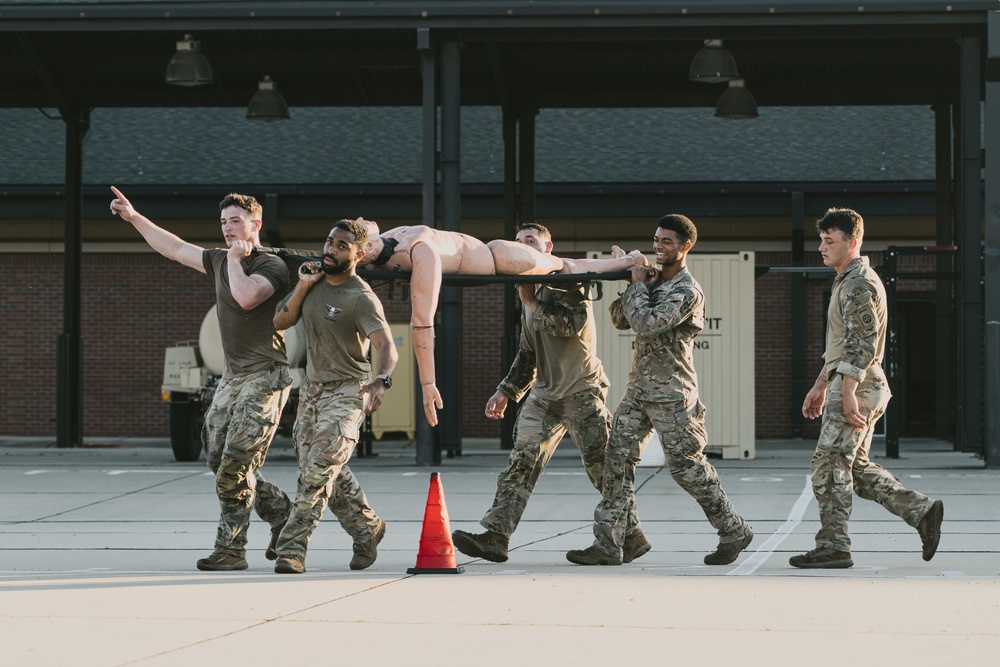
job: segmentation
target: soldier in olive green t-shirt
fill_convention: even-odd
[[[518,402],[527,394],[516,421],[513,447],[505,470],[499,474],[494,502],[479,523],[487,530],[479,535],[456,529],[452,534],[455,547],[464,554],[496,562],[505,562],[508,558],[509,539],[519,523],[536,484],[556,448],[567,433],[579,449],[586,474],[596,489],[600,490],[603,476],[605,453],[610,431],[611,415],[605,404],[609,383],[596,352],[596,329],[591,306],[580,284],[561,289],[528,284],[517,286],[523,306],[519,349],[509,372],[487,403],[486,416],[493,419],[502,418],[509,401]],[[552,249],[551,235],[545,227],[536,223],[525,223],[518,231],[516,240],[548,255]],[[626,556],[631,561],[646,553],[651,546],[638,528],[627,537]]]
[[[341,220],[335,224],[324,246],[322,261],[305,263],[299,270],[299,280],[294,290],[280,303],[273,322],[277,328],[287,328],[303,320],[307,347],[307,377],[300,390],[299,408],[293,432],[293,442],[300,469],[297,492],[292,512],[278,539],[276,573],[295,574],[305,572],[305,559],[309,541],[328,504],[353,541],[354,555],[348,566],[355,571],[367,568],[377,560],[377,546],[386,532],[386,523],[374,513],[347,463],[357,443],[363,416],[376,410],[392,383],[391,378],[398,356],[380,302],[370,287],[355,274],[356,262],[363,256],[368,232],[357,220]],[[374,380],[367,357],[370,344],[378,352],[378,373]]]
[[[164,256],[215,278],[218,314],[226,367],[205,419],[203,439],[211,470],[215,473],[221,513],[213,554],[196,562],[199,570],[242,570],[248,567],[245,554],[252,508],[271,526],[271,540],[265,556],[275,559],[274,545],[291,509],[291,501],[278,487],[265,481],[258,472],[276,430],[291,384],[282,335],[271,322],[276,304],[288,292],[288,269],[280,259],[255,252],[262,223],[262,208],[252,196],[229,194],[220,202],[220,227],[229,250],[203,249],[159,227],[137,212],[120,191],[112,187],[115,196],[110,210],[132,224],[152,248]]]

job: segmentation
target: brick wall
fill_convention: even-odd
[[[84,254],[82,269],[82,331],[84,354],[84,433],[89,436],[162,436],[168,434],[168,410],[159,397],[164,349],[181,340],[196,340],[201,322],[214,300],[212,282],[202,274],[152,254]],[[63,256],[59,254],[0,254],[3,320],[0,375],[3,399],[0,403],[0,434],[54,436],[56,413],[56,344],[63,327]],[[756,280],[756,414],[758,438],[788,438],[803,397],[791,395],[791,346],[804,345],[806,390],[819,368],[824,336],[823,299],[831,280],[805,280],[806,320],[804,341],[791,341],[790,275],[769,273]],[[462,434],[471,437],[498,437],[499,425],[483,417],[484,404],[507,369],[500,366],[500,344],[503,328],[503,286],[495,285],[463,289],[462,373]],[[390,322],[409,322],[409,302],[388,300],[388,287],[378,288]],[[757,253],[757,266],[790,264],[790,253]],[[900,290],[928,290],[930,282],[901,280]],[[907,269],[931,269],[933,260],[907,258]],[[817,423],[804,423],[803,437],[815,438]],[[819,266],[818,255],[810,253],[807,263]],[[882,261],[880,252],[871,254],[874,265]]]
[[[158,436],[168,433],[168,412],[160,397],[164,349],[182,339],[196,340],[203,316],[214,302],[212,283],[206,276],[153,254],[84,254],[81,271],[84,414],[84,435],[117,436]],[[59,254],[0,254],[0,272],[3,276],[4,334],[0,340],[0,352],[7,362],[0,372],[0,386],[4,386],[4,400],[0,402],[0,433],[15,435],[55,435],[57,342],[63,330],[63,256]]]
[[[806,280],[803,291],[806,308],[805,315],[804,340],[793,341],[791,295],[793,277],[787,273],[766,273],[755,280],[755,329],[757,348],[755,364],[757,378],[755,393],[757,438],[789,438],[793,432],[793,420],[801,419],[801,406],[804,395],[792,397],[792,345],[802,345],[804,362],[803,392],[810,388],[820,368],[825,336],[823,309],[824,292],[829,290],[831,280]],[[756,253],[756,266],[790,266],[791,253]],[[808,421],[801,424],[803,438],[814,438],[818,433],[818,423]],[[817,255],[810,258],[809,265],[822,266]]]
[[[61,255],[33,255],[0,255],[0,308],[2,312],[2,335],[0,339],[0,375],[0,386],[3,398],[0,402],[0,433],[16,435],[46,435],[55,433],[56,373],[56,338],[62,330],[63,272]]]

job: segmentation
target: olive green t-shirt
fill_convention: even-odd
[[[389,327],[385,318],[381,302],[366,282],[355,275],[341,285],[331,285],[324,280],[313,285],[303,301],[301,309],[307,347],[307,378],[311,381],[325,384],[346,382],[352,380],[371,381],[371,366],[367,358],[370,334]]]
[[[609,383],[596,352],[596,329],[591,306],[582,288],[557,289],[543,285],[535,292],[538,302],[534,311],[526,307],[522,309],[522,324],[519,350],[508,374],[497,388],[516,402],[530,389],[536,397],[551,401],[562,400],[578,392],[599,387],[606,388]]]
[[[273,285],[275,291],[269,298],[250,311],[243,310],[232,295],[227,268],[227,251],[223,249],[205,249],[202,254],[203,264],[208,275],[214,278],[217,300],[217,311],[226,366],[224,377],[231,377],[273,368],[278,365],[287,365],[287,360],[283,335],[273,327],[273,319],[277,304],[287,294],[289,283],[288,268],[282,260],[272,255],[255,252],[241,262],[246,275],[260,274]]]
[[[560,300],[561,292],[544,286],[536,293],[539,303],[534,312],[525,307],[522,312],[521,346],[535,351],[538,373],[532,390],[537,396],[551,400],[560,400],[588,388],[606,387],[609,383],[596,352],[596,329],[590,301],[568,301],[564,303]]]

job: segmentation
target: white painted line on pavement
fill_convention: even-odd
[[[23,474],[28,475],[35,475],[47,473],[52,471],[46,470],[30,470],[32,471],[27,471]]]
[[[802,492],[793,506],[787,519],[763,544],[742,563],[725,575],[744,576],[752,574],[772,555],[774,551],[796,527],[800,522],[813,496],[810,475],[805,475],[806,482]]]
[[[960,571],[942,571],[942,575],[947,578],[967,578],[968,575],[964,572]]]

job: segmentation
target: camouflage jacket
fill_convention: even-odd
[[[534,311],[523,307],[519,350],[506,377],[498,386],[498,390],[514,401],[520,401],[530,388],[536,396],[550,400],[559,400],[590,387],[598,386],[607,387],[608,381],[596,352],[596,330],[590,301],[586,300],[583,287],[570,285],[567,290],[542,285],[535,294],[538,302]]]
[[[828,380],[837,373],[857,379],[859,383],[864,381],[868,369],[875,364],[880,363],[884,355],[887,322],[886,295],[883,284],[866,257],[859,257],[849,263],[842,273],[835,279],[831,294],[827,323],[824,374]]]
[[[642,282],[633,282],[610,307],[613,324],[620,329],[632,328],[636,333],[635,351],[629,376],[629,391],[634,391],[643,401],[660,402],[676,402],[687,407],[698,399],[698,383],[693,361],[693,340],[705,327],[705,297],[701,287],[685,267],[671,279],[650,288]]]

